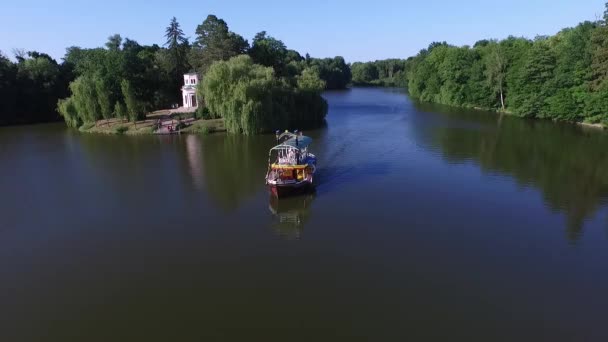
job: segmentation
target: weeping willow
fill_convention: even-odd
[[[282,79],[275,77],[273,68],[254,64],[250,56],[242,55],[229,60],[214,63],[205,75],[198,91],[199,98],[203,98],[212,118],[224,118],[227,131],[231,133],[256,134],[281,129],[309,128],[318,126],[322,123],[327,112],[327,103],[319,94],[324,85],[315,73],[307,72],[304,80]]]
[[[68,127],[76,128],[82,125],[83,121],[79,115],[73,100],[70,96],[70,98],[62,99],[58,100],[57,110],[64,119]]]

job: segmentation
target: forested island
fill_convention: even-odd
[[[327,112],[327,105],[320,93],[326,89],[344,89],[349,86],[382,86],[407,88],[410,96],[418,100],[462,107],[488,109],[524,117],[603,125],[608,124],[608,3],[602,20],[583,22],[573,28],[564,29],[553,36],[538,36],[533,39],[512,36],[502,40],[480,40],[472,46],[454,46],[444,42],[434,42],[413,57],[347,64],[342,57],[316,59],[287,48],[283,42],[270,36],[264,31],[257,34],[250,43],[240,35],[229,30],[227,23],[211,14],[197,27],[193,41],[189,41],[174,17],[165,31],[165,44],[145,46],[117,34],[110,37],[103,48],[86,49],[69,47],[61,64],[44,53],[16,51],[16,63],[0,54],[0,124],[26,123],[57,120],[60,114],[70,127],[90,126],[101,120],[117,119],[134,122],[144,119],[147,113],[181,103],[179,91],[183,74],[192,71],[202,74],[202,82],[197,91],[204,103],[195,114],[197,118],[224,120],[226,129],[234,133],[261,133],[282,127],[312,128],[322,123]]]
[[[49,56],[36,52],[20,53],[15,64],[5,57],[0,58],[0,95],[0,124],[52,121],[58,118],[57,111],[70,127],[89,127],[100,121],[115,119],[136,122],[144,119],[149,112],[170,107],[181,102],[180,90],[184,73],[193,71],[203,75],[203,83],[198,88],[205,103],[195,115],[200,118],[226,118],[226,129],[230,132],[257,133],[282,128],[307,128],[319,126],[327,112],[327,104],[320,94],[325,89],[344,89],[351,82],[350,69],[342,57],[319,59],[288,49],[283,42],[262,32],[256,35],[251,44],[241,36],[229,30],[227,22],[210,14],[196,30],[194,41],[189,41],[174,17],[165,31],[166,42],[162,47],[157,45],[145,46],[117,34],[109,37],[104,47],[89,49],[68,47],[63,63],[59,64]]]

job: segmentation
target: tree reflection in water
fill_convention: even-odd
[[[548,121],[528,120],[490,113],[418,103],[416,109],[431,117],[419,126],[425,127],[427,131],[415,133],[422,140],[426,140],[427,145],[440,152],[448,162],[456,163],[475,162],[483,171],[496,172],[514,177],[520,185],[534,187],[540,190],[547,205],[554,211],[564,213],[567,221],[567,237],[572,242],[578,241],[586,220],[590,219],[597,211],[608,197],[608,134],[596,129],[589,129],[569,124],[561,124]],[[436,121],[437,116],[443,116]]]
[[[315,197],[314,193],[304,195],[279,199],[271,194],[270,198],[269,209],[273,217],[272,227],[279,236],[289,239],[299,239],[303,230],[304,226],[309,219],[310,215],[310,208]]]
[[[201,139],[203,161],[202,166],[207,191],[211,198],[226,210],[234,210],[238,207],[240,202],[259,191],[264,185],[264,176],[267,167],[268,149],[273,146],[275,136],[248,136],[225,134],[214,134]]]

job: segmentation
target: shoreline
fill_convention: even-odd
[[[187,126],[183,127],[178,131],[168,134],[157,133],[155,130],[158,118],[155,118],[154,115],[148,115],[147,119],[135,123],[121,120],[120,119],[100,120],[94,123],[85,124],[77,129],[79,132],[97,134],[120,135],[136,136],[145,135],[161,135],[184,134],[209,134],[222,132],[226,132],[226,130],[223,119],[196,119],[188,123]],[[172,121],[176,126],[179,121],[175,119],[165,121]]]
[[[508,115],[512,117],[523,119],[528,119],[536,121],[550,121],[556,123],[564,123],[582,127],[587,128],[605,131],[608,130],[608,124],[596,123],[581,122],[571,121],[562,121],[543,118],[527,117],[522,117],[515,114],[507,110],[503,111],[504,110],[486,108],[474,106],[458,106],[452,105],[436,102],[422,101],[413,97],[408,93],[408,97],[417,102],[433,104],[450,107],[464,109],[470,109],[480,111],[489,112],[501,115]]]

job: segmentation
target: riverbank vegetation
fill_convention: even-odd
[[[150,114],[146,119],[136,122],[130,122],[118,119],[112,119],[98,123],[87,123],[79,127],[79,131],[83,132],[101,134],[134,135],[148,135],[152,134],[156,128],[157,121],[154,114]],[[210,119],[208,120],[198,119],[191,122],[186,126],[179,129],[179,133],[186,133],[207,134],[219,132],[226,132],[226,130],[223,119]],[[175,128],[178,126],[180,121],[175,118],[172,122]]]
[[[66,97],[68,93],[68,85],[73,77],[73,68],[68,64],[64,63],[60,64],[55,60],[46,54],[33,51],[27,52],[16,50],[15,54],[16,62],[13,62],[0,52],[0,125],[55,121],[60,118],[55,109],[58,99]]]
[[[180,102],[180,89],[183,73],[190,69],[202,74],[203,86],[198,88],[198,97],[205,100],[199,107],[198,117],[215,119],[224,118],[228,132],[250,134],[285,128],[303,128],[319,126],[327,111],[327,105],[320,95],[327,82],[320,79],[324,74],[333,87],[345,87],[350,81],[350,70],[342,57],[328,60],[318,60],[303,57],[294,50],[288,50],[283,42],[262,32],[256,35],[251,46],[243,37],[231,31],[223,20],[210,14],[197,28],[194,41],[191,45],[174,17],[166,30],[166,41],[164,49],[158,46],[141,46],[137,42],[115,35],[110,37],[105,48],[83,50],[78,48],[69,49],[65,59],[75,65],[77,77],[70,85],[71,97],[60,101],[57,107],[69,126],[78,127],[86,123],[116,118],[136,122],[145,118],[145,113]]]
[[[273,71],[273,86],[275,94],[279,88],[291,95],[290,100],[303,108],[322,109],[323,105],[317,90],[298,88],[298,78],[308,79],[314,74],[323,81],[323,85],[329,89],[344,89],[350,82],[350,68],[342,57],[316,59],[286,48],[284,43],[262,31],[255,36],[251,44],[241,36],[231,31],[223,20],[211,14],[198,26],[191,42],[173,17],[165,31],[164,45],[142,45],[135,41],[117,34],[110,36],[103,47],[88,49],[77,47],[69,47],[62,63],[58,63],[47,55],[36,52],[18,52],[15,63],[0,53],[0,124],[26,123],[58,120],[61,116],[70,127],[78,127],[95,122],[113,119],[134,122],[145,120],[146,113],[160,109],[169,108],[181,103],[181,89],[184,73],[195,71],[203,76],[215,62],[226,61],[236,56],[247,55],[255,66],[270,67]],[[317,121],[318,113],[312,113],[314,119],[306,118],[304,126]],[[288,116],[302,114],[290,105]],[[291,117],[287,121],[296,124],[298,119]]]
[[[395,59],[379,60],[372,62],[356,62],[351,65],[352,79],[352,84],[356,86],[372,86],[395,87],[407,88],[409,70],[412,58],[407,60]]]
[[[403,87],[408,89],[410,96],[425,102],[432,102],[454,106],[494,110],[523,117],[608,125],[608,3],[606,10],[603,20],[584,22],[573,28],[566,28],[552,36],[539,36],[533,39],[512,36],[502,40],[480,40],[472,46],[454,46],[444,42],[434,42],[413,57],[403,60],[392,59],[363,63],[358,62],[351,65],[353,85]]]
[[[228,131],[249,133],[275,129],[284,125],[301,128],[318,125],[324,116],[324,103],[319,95],[320,89],[345,89],[348,85],[404,87],[414,99],[462,107],[488,109],[524,117],[607,125],[608,119],[608,5],[603,19],[565,29],[552,36],[540,36],[533,39],[511,37],[501,40],[481,40],[470,46],[454,46],[444,42],[434,42],[409,59],[392,59],[348,65],[342,57],[316,59],[287,48],[284,43],[263,31],[256,34],[251,43],[240,35],[231,31],[224,20],[210,14],[197,28],[191,43],[174,17],[167,26],[164,45],[145,46],[117,34],[109,37],[104,47],[89,49],[69,47],[61,64],[40,52],[17,52],[15,63],[0,54],[0,124],[39,122],[57,119],[59,112],[69,126],[77,127],[100,120],[119,119],[135,122],[144,119],[146,113],[181,103],[182,74],[194,70],[205,78],[215,64],[220,64],[212,74],[212,82],[203,82],[207,90],[199,89],[199,94],[207,103],[209,112],[200,112],[198,116],[226,118]],[[223,72],[243,72],[244,80]],[[244,72],[245,65],[252,70]]]
[[[523,38],[512,37],[502,40],[481,40],[473,46],[456,47],[445,43],[433,43],[409,62],[408,89],[411,96],[420,100],[464,107],[474,107],[498,110],[524,117],[563,121],[608,124],[608,3],[604,19],[596,22],[584,22],[573,28],[567,28],[552,36],[539,36],[532,40]]]
[[[211,65],[202,82],[202,86],[198,89],[199,97],[203,97],[212,118],[223,118],[228,132],[251,134],[266,132],[284,128],[298,128],[302,129],[317,127],[322,123],[327,112],[327,103],[320,95],[325,86],[325,82],[320,79],[316,70],[312,68],[305,68],[300,74],[293,77],[277,77],[274,67],[267,67],[254,63],[252,58],[246,55],[241,55],[226,61],[217,62]]]

